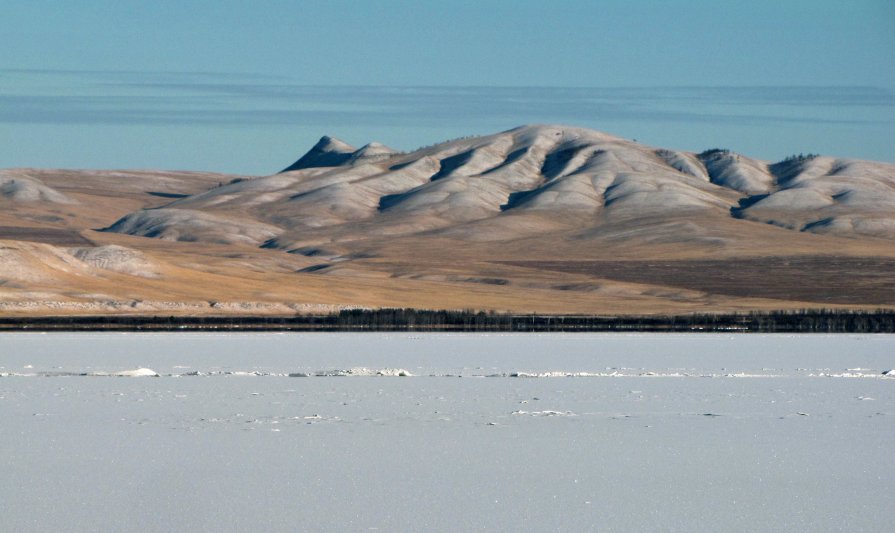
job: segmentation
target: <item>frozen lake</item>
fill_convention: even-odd
[[[652,334],[234,334],[0,333],[0,456],[0,531],[426,531],[510,530],[615,531],[891,531],[895,505],[895,378],[882,375],[895,366],[895,336]],[[114,377],[122,373],[160,377]]]

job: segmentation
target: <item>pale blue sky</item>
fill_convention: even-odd
[[[0,166],[181,168],[264,174],[286,166],[325,133],[359,145],[375,139],[405,150],[462,135],[493,132],[532,122],[563,123],[595,128],[656,145],[697,151],[718,145],[770,160],[806,151],[895,162],[895,3],[891,1],[597,1],[289,2],[80,0],[76,2],[6,0],[0,13],[0,35],[4,36],[0,75]]]

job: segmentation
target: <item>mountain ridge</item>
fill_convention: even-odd
[[[724,149],[690,152],[649,146],[601,132],[568,126],[530,125],[488,135],[459,138],[403,153],[373,141],[359,148],[327,135],[282,172],[260,177],[161,171],[85,171],[10,169],[0,171],[0,251],[0,312],[47,313],[47,307],[29,307],[28,301],[57,302],[65,314],[89,308],[107,312],[150,313],[170,308],[173,313],[216,313],[255,308],[273,314],[305,309],[385,306],[551,312],[621,313],[720,312],[829,306],[895,305],[895,281],[888,281],[895,252],[895,164],[808,154],[772,163]]]
[[[601,132],[563,126],[539,125],[519,127],[493,135],[453,140],[403,154],[372,142],[360,150],[326,135],[295,163],[278,174],[233,184],[170,204],[171,208],[213,212],[233,209],[258,222],[282,228],[281,234],[336,225],[377,222],[377,231],[405,235],[413,226],[426,230],[479,221],[517,210],[578,211],[622,220],[658,213],[674,216],[696,211],[724,210],[731,218],[772,224],[800,231],[895,238],[895,165],[811,155],[772,164],[726,150],[710,150],[698,154],[646,146]]]

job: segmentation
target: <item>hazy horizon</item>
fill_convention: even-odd
[[[157,168],[259,174],[274,173],[298,158],[323,135],[331,135],[358,146],[375,140],[404,151],[462,136],[488,134],[531,123],[565,124],[601,130],[652,145],[696,152],[722,146],[759,159],[778,160],[794,153],[813,153],[895,162],[895,150],[888,140],[895,137],[895,92],[880,87],[710,86],[650,87],[318,86],[296,84],[295,79],[220,73],[174,73],[0,70],[0,80],[13,78],[27,89],[17,94],[0,94],[0,121],[4,145],[15,147],[0,156],[0,167],[114,168]],[[59,94],[59,86],[77,88],[78,95]]]
[[[720,146],[772,161],[801,152],[894,162],[895,65],[895,5],[884,0],[761,2],[724,6],[713,2],[564,2],[512,1],[431,3],[334,1],[325,4],[270,1],[261,9],[230,0],[213,3],[86,0],[75,5],[12,0],[0,21],[7,51],[0,63],[0,140],[6,148],[0,156],[0,167],[155,168],[270,174],[294,161],[325,133],[358,145],[374,140],[405,150],[460,136],[492,133],[531,123],[565,124],[596,129],[657,146],[696,151]]]

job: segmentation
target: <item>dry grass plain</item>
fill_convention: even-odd
[[[789,256],[773,256],[760,258],[744,258],[732,260],[634,261],[527,261],[506,262],[515,266],[552,271],[584,274],[595,278],[679,288],[732,297],[747,297],[805,301],[827,304],[887,306],[895,302],[895,259],[877,257]]]

